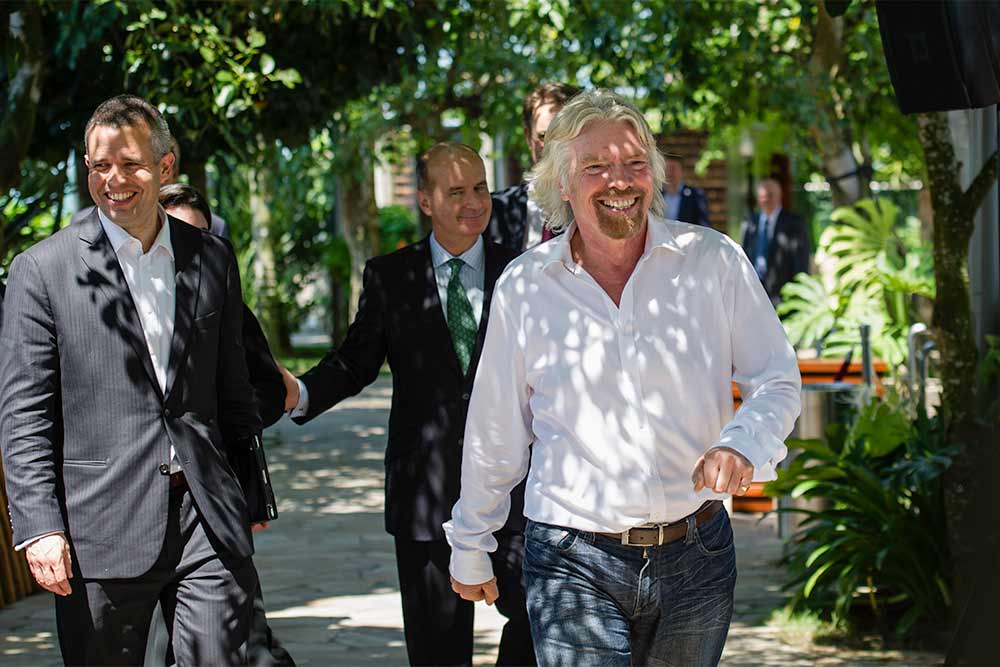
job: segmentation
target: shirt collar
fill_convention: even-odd
[[[662,248],[676,252],[682,256],[686,253],[678,242],[665,218],[650,212],[647,217],[647,224],[646,245],[641,259],[647,256],[654,250]],[[543,268],[553,263],[561,263],[574,272],[579,268],[572,257],[570,241],[576,230],[576,222],[574,221],[567,227],[566,231],[545,245],[550,249],[543,263]]]
[[[776,221],[782,210],[781,206],[776,207],[769,216],[761,211],[761,215],[765,218],[770,222]]]
[[[478,271],[483,269],[484,263],[485,251],[483,239],[480,235],[471,247],[463,253],[457,257],[472,269]],[[433,267],[437,269],[452,259],[456,257],[446,250],[438,241],[433,231],[430,236],[430,248]]]
[[[137,239],[111,220],[98,208],[99,219],[116,255],[125,244]],[[174,255],[167,217],[163,208],[157,204],[157,214],[160,220],[160,229],[148,253],[154,253],[159,247],[167,252],[171,259],[174,259]]]

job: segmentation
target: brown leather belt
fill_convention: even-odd
[[[626,546],[637,546],[646,547],[663,545],[685,537],[687,533],[687,516],[683,519],[669,524],[634,527],[623,533],[596,533],[599,535],[612,539]],[[693,514],[696,526],[701,526],[718,513],[723,507],[723,502],[719,500],[708,501]]]
[[[187,487],[187,482],[183,471],[178,471],[169,475],[169,485],[170,489],[175,489],[185,487]]]

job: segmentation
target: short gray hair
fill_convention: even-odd
[[[553,231],[562,231],[574,220],[570,205],[562,199],[561,193],[569,187],[571,156],[569,143],[581,134],[587,124],[594,121],[626,121],[633,126],[643,147],[648,152],[653,179],[653,199],[650,210],[658,215],[664,214],[665,206],[661,190],[665,180],[665,161],[656,144],[656,140],[641,112],[624,98],[608,90],[595,90],[581,93],[570,100],[556,115],[546,131],[545,144],[542,158],[528,176],[532,183],[531,196],[544,212],[547,227]]]
[[[132,95],[122,94],[109,99],[99,105],[90,118],[86,126],[84,135],[85,143],[85,151],[90,149],[87,144],[91,131],[97,126],[121,128],[135,126],[140,120],[150,128],[152,148],[155,158],[158,160],[171,151],[172,136],[168,124],[154,105],[142,98]]]

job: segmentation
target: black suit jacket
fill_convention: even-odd
[[[246,440],[261,428],[248,378],[241,333],[243,312],[238,269],[231,246],[225,241],[168,216],[176,273],[176,307],[164,392],[157,381],[133,299],[110,242],[96,215],[62,230],[16,257],[10,268],[4,322],[0,338],[0,434],[15,544],[52,531],[65,531],[84,578],[132,578],[147,572],[163,549],[168,505],[169,450],[174,446],[200,513],[220,554],[244,558],[253,552],[245,497],[227,461],[227,449],[242,457]]]
[[[491,194],[492,208],[491,217],[485,235],[487,239],[520,254],[524,248],[524,241],[526,232],[527,218],[528,184],[523,182],[519,184]]]
[[[707,200],[704,191],[699,188],[682,184],[680,205],[678,211],[677,220],[693,224],[709,227],[711,226],[708,215]]]
[[[767,268],[763,283],[766,291],[773,303],[779,303],[781,286],[792,280],[798,273],[809,271],[809,267],[812,247],[808,227],[800,217],[785,209],[781,209],[775,224],[767,254]],[[760,213],[756,212],[747,219],[744,226],[742,245],[752,263],[760,227]]]
[[[386,456],[386,530],[397,537],[421,541],[444,539],[442,524],[450,518],[452,508],[459,496],[463,437],[470,396],[487,324],[491,295],[497,278],[516,253],[491,243],[485,243],[484,308],[468,373],[462,374],[439,297],[432,264],[429,238],[390,254],[369,260],[364,271],[364,286],[357,315],[341,347],[331,350],[320,363],[301,378],[309,393],[309,414],[295,420],[303,424],[343,399],[356,394],[376,379],[383,363],[387,358],[394,377]],[[523,530],[523,484],[513,494],[508,529]]]
[[[263,427],[271,426],[283,416],[286,391],[282,376],[272,355],[265,335],[259,322],[250,309],[243,305],[243,342],[250,383],[254,391],[257,406]]]

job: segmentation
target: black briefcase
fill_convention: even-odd
[[[230,455],[230,463],[244,492],[248,507],[251,523],[269,522],[277,518],[276,502],[267,465],[263,444],[259,435],[238,442],[238,455]]]

